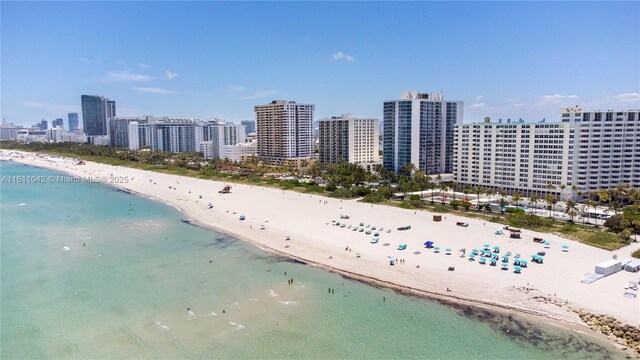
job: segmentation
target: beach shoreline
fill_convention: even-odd
[[[12,160],[22,164],[60,171],[75,176],[115,174],[131,178],[131,182],[106,184],[136,195],[162,202],[178,209],[187,217],[193,219],[192,225],[204,227],[255,245],[264,250],[334,272],[348,278],[375,286],[389,288],[401,293],[441,302],[453,306],[468,306],[487,309],[506,315],[517,314],[533,321],[549,323],[574,331],[578,331],[606,340],[612,340],[601,333],[591,330],[576,313],[581,310],[610,315],[625,323],[636,326],[640,323],[633,307],[638,305],[637,300],[629,300],[623,312],[613,313],[594,305],[599,299],[577,304],[574,298],[550,295],[555,285],[545,283],[544,276],[530,276],[525,279],[494,269],[486,278],[478,279],[479,286],[473,287],[473,282],[461,284],[464,278],[444,278],[459,271],[447,273],[445,264],[453,262],[463,270],[470,266],[480,266],[459,259],[457,254],[430,258],[427,265],[409,258],[409,263],[417,266],[397,265],[391,269],[385,260],[392,249],[373,248],[367,243],[361,251],[365,261],[354,257],[351,252],[342,252],[345,242],[335,236],[336,230],[348,235],[364,236],[355,232],[330,225],[328,217],[318,223],[318,217],[297,216],[294,223],[288,223],[285,209],[284,221],[280,210],[276,211],[275,205],[279,198],[284,198],[296,214],[304,214],[304,210],[323,208],[323,201],[332,203],[332,212],[347,207],[349,211],[374,209],[375,224],[391,217],[398,217],[418,228],[426,224],[412,224],[413,211],[360,203],[350,200],[343,201],[312,195],[296,193],[247,185],[233,185],[232,194],[221,195],[210,192],[212,186],[214,191],[222,186],[221,182],[165,174],[88,162],[86,165],[76,165],[73,160],[30,153],[2,150],[0,158]],[[588,260],[602,257],[607,254],[604,250],[596,249],[566,239],[574,253],[574,247],[582,248],[581,255],[589,256]],[[243,191],[248,189],[272,202],[258,202],[250,196],[240,197]],[[248,215],[247,222],[238,222],[237,216],[255,210],[259,215]],[[190,193],[161,187],[170,183],[181,190],[186,182]],[[211,198],[215,211],[206,210],[204,205]],[[459,218],[476,226],[484,221]],[[202,203],[195,197],[199,192],[207,195]],[[459,286],[468,285],[473,288],[467,291],[458,291]],[[489,231],[500,224],[485,225],[481,228]],[[477,290],[492,286],[493,294]],[[266,224],[267,230],[258,230],[258,226]],[[285,236],[292,236],[291,242],[283,241]],[[421,279],[425,272],[430,276],[426,281]],[[408,258],[412,256],[409,252],[400,255]],[[527,231],[527,238],[537,233]],[[422,217],[430,217],[431,213],[425,212]],[[450,292],[441,290],[450,287],[454,289]],[[390,236],[398,234],[394,227]],[[308,226],[312,235],[303,230]],[[603,282],[607,289],[613,285]],[[415,241],[409,245],[415,250]],[[566,266],[577,265],[570,261]],[[570,279],[578,284],[580,279]],[[339,220],[337,211],[333,217]],[[383,240],[388,234],[382,233]],[[537,284],[529,286],[529,282]]]

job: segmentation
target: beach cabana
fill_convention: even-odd
[[[474,261],[476,256],[476,255],[472,253],[470,254],[469,255],[469,261]]]
[[[479,251],[477,250],[479,249],[474,249],[476,248],[472,249],[472,254],[473,254],[477,255]]]
[[[514,273],[518,274],[521,273],[521,267],[519,266],[514,266]]]
[[[501,265],[501,269],[503,270],[507,270],[508,268],[508,263],[504,262]]]
[[[509,256],[505,255],[503,255],[502,258],[502,262],[508,262],[509,260]]]
[[[493,248],[493,252],[495,253],[499,253],[500,251],[500,247],[498,246],[494,246]]]
[[[490,265],[492,266],[496,266],[497,262],[497,259],[492,258],[491,260],[490,258]]]
[[[563,252],[568,252],[569,246],[565,244],[561,246]]]
[[[482,257],[480,257],[479,260],[479,264],[484,264],[482,265],[486,264],[486,258]]]
[[[545,248],[550,248],[551,244],[549,241],[545,241],[543,244]]]
[[[435,242],[430,241],[426,241],[424,244],[426,248],[432,248],[434,243]]]

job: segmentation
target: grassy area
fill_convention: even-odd
[[[609,232],[603,231],[593,231],[577,230],[576,232],[572,233],[570,237],[575,239],[585,244],[608,250],[614,250],[618,249],[627,245],[617,234]]]
[[[632,252],[631,256],[635,258],[640,258],[640,248],[638,249],[633,252]]]

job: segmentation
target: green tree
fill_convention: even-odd
[[[551,194],[547,194],[544,199],[547,204],[548,208],[550,212],[550,217],[554,218],[553,217],[553,207],[557,202],[557,201],[556,197]]]
[[[519,206],[519,202],[522,198],[522,196],[520,192],[516,191],[512,196],[512,198],[515,202],[517,207]]]

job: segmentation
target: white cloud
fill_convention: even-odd
[[[65,112],[78,112],[79,106],[77,105],[54,104],[28,101],[24,101],[20,103],[26,107],[42,109],[54,112],[64,113]]]
[[[147,75],[133,73],[129,71],[108,71],[105,76],[104,81],[109,82],[142,82],[149,81],[153,78]]]
[[[631,92],[633,93],[625,93],[609,96],[608,98],[614,101],[617,101],[621,103],[632,103],[639,104],[640,102],[640,93],[636,92]]]
[[[355,60],[356,59],[352,56],[342,52],[340,51],[334,54],[333,55],[333,59],[336,60],[344,60],[348,62],[354,62]]]
[[[576,95],[568,95],[555,94],[551,95],[545,95],[540,98],[542,102],[548,102],[546,103],[553,102],[561,102],[565,100],[573,99],[577,99],[579,97]]]
[[[164,73],[164,75],[165,79],[170,80],[171,80],[177,77],[178,75],[177,73],[173,72],[169,71],[171,70],[166,70]]]
[[[511,105],[515,107],[520,107],[524,105],[525,104],[519,103],[515,103],[514,101]]]
[[[476,101],[478,101],[484,98],[484,96],[482,95],[480,95],[476,97]]]
[[[148,93],[157,94],[176,94],[176,92],[169,90],[160,88],[142,87],[133,87],[132,89],[136,91]]]
[[[241,97],[239,98],[245,100],[256,99],[266,97],[272,95],[276,93],[276,91],[272,90],[261,90],[263,91],[258,91],[250,95],[249,95]]]
[[[241,85],[237,85],[231,84],[233,85],[229,85],[227,89],[229,92],[233,92],[235,93],[242,92],[246,90],[246,87],[245,87]]]
[[[485,106],[485,104],[483,103],[476,103],[471,106],[473,108],[480,108]]]
[[[143,69],[148,69],[153,67],[153,65],[142,63],[136,65],[139,65],[137,66]]]

